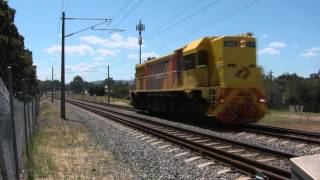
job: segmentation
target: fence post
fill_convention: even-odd
[[[34,134],[35,124],[35,110],[34,112],[35,108],[34,103],[34,97],[32,100],[32,136]]]
[[[31,130],[30,117],[30,103],[28,103],[27,108],[28,120],[27,124],[28,122],[28,136],[31,143],[31,132],[30,134]]]
[[[26,106],[26,102],[22,102],[24,103],[24,117],[25,131],[25,138],[26,152],[27,159],[29,160],[29,148],[28,143],[28,139],[27,135],[28,137],[27,126],[27,119]]]
[[[14,151],[15,167],[16,173],[15,171],[16,177],[18,180],[20,176],[19,163],[17,147],[16,130],[14,117],[14,113],[13,94],[12,76],[11,67],[8,67],[9,87],[10,98],[11,120],[13,135],[13,147]]]

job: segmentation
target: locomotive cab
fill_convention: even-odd
[[[212,68],[213,73],[211,77],[211,85],[216,88],[215,102],[219,103],[215,106],[219,107],[215,109],[209,113],[228,123],[239,123],[239,119],[243,123],[255,122],[258,119],[262,118],[266,111],[265,96],[263,90],[261,71],[262,71],[260,67],[256,65],[256,47],[255,38],[245,35],[241,36],[234,36],[222,37],[211,40],[211,45],[213,56],[213,60],[214,64]]]
[[[216,69],[216,74],[213,76],[217,77],[216,82],[213,82],[213,86],[218,85],[222,87],[232,87],[241,88],[260,87],[262,86],[261,75],[261,68],[256,65],[256,52],[255,39],[251,37],[224,37],[212,40],[212,50],[214,58],[214,65]]]

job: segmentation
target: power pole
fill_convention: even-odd
[[[52,65],[52,75],[51,88],[52,93],[51,100],[52,104],[53,103],[54,95],[54,79],[53,81],[54,74],[54,70]]]
[[[45,84],[45,88],[46,100],[47,98],[47,93],[48,89],[47,82],[47,76],[46,79]]]
[[[95,29],[95,27],[96,27],[111,21],[113,19],[103,18],[77,18],[65,17],[65,12],[62,12],[62,30],[61,57],[61,106],[60,117],[63,119],[65,119],[65,38],[82,32],[88,30],[107,30],[111,32],[114,31],[119,31],[121,32],[125,30],[113,29]],[[76,32],[65,35],[65,20],[82,20],[89,21],[87,20],[94,21],[101,21],[101,22],[86,28],[76,31]]]
[[[61,55],[61,106],[60,117],[63,119],[65,119],[65,12],[62,12],[62,38]]]
[[[272,73],[273,75],[273,72],[270,68],[269,77],[271,80],[272,82],[273,77]]]
[[[107,86],[108,99],[106,100],[108,100],[108,104],[110,104],[110,84],[109,71],[109,66],[108,64],[107,71],[107,77],[108,79],[107,84],[108,88]]]
[[[138,25],[136,25],[136,31],[139,31],[139,42],[138,40],[139,48],[139,64],[141,64],[141,52],[142,38],[142,31],[146,30],[145,29],[145,25],[141,23],[141,18],[140,21]]]

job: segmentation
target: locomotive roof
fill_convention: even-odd
[[[247,34],[243,34],[230,36],[214,36],[204,37],[191,42],[182,47],[175,50],[175,51],[181,49],[182,49],[183,53],[187,53],[187,54],[192,52],[196,50],[201,44],[201,43],[207,39],[211,40],[216,39],[218,39],[226,37],[244,37],[255,38],[251,36],[253,35],[247,33]],[[146,64],[152,63],[166,58],[172,55],[174,53],[171,53],[171,54],[163,56],[147,61],[146,61],[141,64],[137,64],[136,67],[140,67],[145,65]]]

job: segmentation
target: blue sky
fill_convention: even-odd
[[[106,69],[100,68],[93,71],[91,67],[105,67],[110,64],[111,70],[111,76],[115,79],[132,79],[134,75],[134,68],[138,61],[138,50],[136,26],[140,18],[146,27],[146,31],[142,33],[145,38],[143,49],[143,57],[165,55],[191,41],[204,36],[225,35],[234,35],[252,31],[258,40],[258,63],[267,71],[272,70],[276,76],[286,72],[291,73],[295,72],[300,75],[306,77],[320,69],[320,25],[319,21],[320,13],[320,1],[316,0],[267,0],[192,0],[188,1],[182,0],[163,0],[159,1],[151,0],[94,0],[90,1],[78,0],[63,0],[54,1],[34,0],[30,1],[14,0],[9,0],[9,5],[17,10],[15,22],[20,32],[25,38],[25,46],[33,52],[34,61],[38,68],[37,74],[39,79],[51,78],[51,66],[55,67],[55,78],[60,79],[60,53],[61,35],[60,24],[61,10],[65,11],[68,17],[114,18],[108,28],[118,28],[127,30],[123,32],[111,33],[104,31],[95,31],[89,30],[66,38],[66,82],[70,81],[76,75],[80,75],[91,81],[105,78]],[[87,21],[66,21],[66,34],[72,33],[83,28],[90,26],[99,22]],[[102,24],[101,29],[107,26]]]

